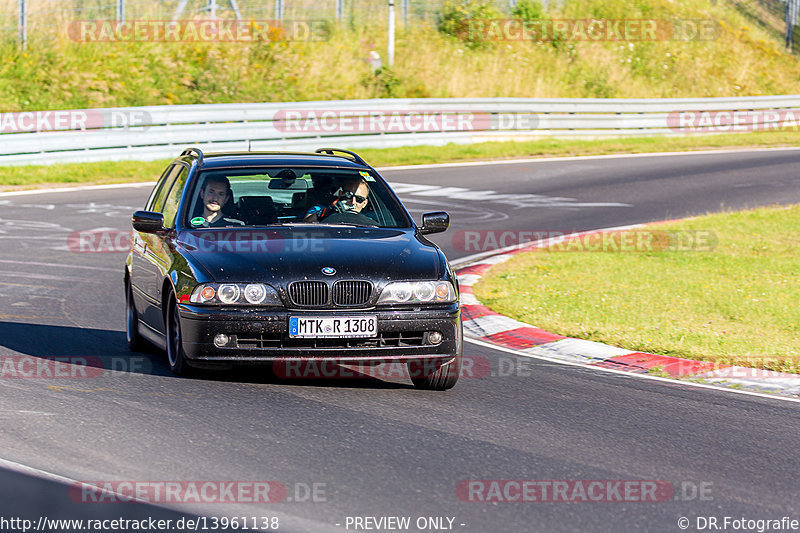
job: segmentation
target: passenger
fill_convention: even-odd
[[[306,217],[306,221],[322,221],[333,215],[340,214],[348,214],[363,218],[366,222],[375,223],[369,218],[360,213],[367,206],[368,202],[369,187],[366,181],[360,177],[346,179],[342,184],[338,190],[332,203],[317,213],[312,213]]]
[[[332,190],[333,184],[333,178],[328,175],[312,174],[312,181],[313,187],[307,191],[307,201],[310,206],[304,216],[304,222],[316,221],[316,217],[312,217],[312,215],[318,215],[324,208],[328,206],[334,201],[335,197]]]
[[[223,176],[212,176],[207,178],[202,189],[200,191],[200,197],[203,203],[203,212],[201,216],[204,220],[203,222],[198,224],[197,217],[192,219],[192,227],[210,227],[243,226],[244,222],[234,218],[225,216],[225,211],[232,202],[233,196],[229,180]]]

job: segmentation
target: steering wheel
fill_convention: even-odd
[[[374,226],[378,226],[377,222],[370,218],[360,213],[350,212],[335,212],[321,220],[321,222],[332,224],[353,224]]]

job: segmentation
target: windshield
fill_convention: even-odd
[[[184,226],[196,229],[211,227],[253,227],[295,223],[344,225],[391,228],[407,228],[412,224],[384,182],[368,172],[346,169],[281,167],[245,168],[211,169],[199,172],[184,215]]]

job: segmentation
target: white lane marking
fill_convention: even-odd
[[[138,207],[103,203],[88,202],[90,203],[84,203],[66,204],[64,207],[70,210],[70,214],[102,214],[109,217],[125,215],[129,215],[138,208]]]
[[[37,262],[21,261],[0,259],[0,263],[18,264],[49,267],[62,268],[73,268],[91,270],[113,272],[119,272],[119,269],[81,265],[60,264]]]
[[[474,295],[470,293],[460,293],[460,301],[461,305],[481,305],[480,303]]]
[[[487,336],[524,327],[529,327],[529,325],[501,315],[488,315],[463,321],[463,328],[465,332],[478,337]]]
[[[524,353],[542,355],[555,358],[561,360],[581,360],[585,362],[603,361],[612,357],[631,354],[633,351],[597,342],[580,339],[570,338],[566,338],[557,341],[525,349]]]
[[[0,206],[14,207],[29,208],[34,208],[48,210],[54,210],[57,206],[54,204],[16,204],[9,200],[0,200]]]
[[[476,345],[523,357],[537,359],[568,366],[573,366],[595,371],[612,373],[627,377],[657,381],[667,384],[707,389],[722,392],[752,396],[796,403],[800,403],[800,398],[794,398],[743,390],[722,387],[701,383],[660,377],[647,374],[632,373],[619,370],[557,359],[538,354],[527,353],[471,338],[464,337],[464,341]]]
[[[50,416],[55,416],[56,413],[28,410],[0,410],[0,415],[5,414],[17,414]]]
[[[102,214],[106,216],[114,216],[131,213],[137,209],[135,206],[120,205],[107,203],[98,203],[94,202],[82,203],[55,204],[49,203],[40,204],[34,203],[16,203],[10,200],[0,200],[0,205],[7,208],[40,209],[50,211],[55,211],[57,207],[60,211],[70,215],[79,214]]]
[[[507,204],[518,208],[529,207],[632,207],[631,204],[615,202],[583,202],[574,198],[564,197],[555,197],[533,194],[502,194],[492,190],[475,190],[459,187],[450,187],[430,185],[422,185],[390,181],[390,185],[396,194],[430,197],[441,197],[453,200],[461,200]]]
[[[750,387],[759,387],[763,389],[773,389],[779,392],[790,392],[794,394],[800,394],[800,376],[786,373],[738,366],[725,367],[712,371],[694,375],[693,378],[702,378],[705,382],[732,385],[740,385]]]
[[[92,190],[101,190],[122,188],[141,187],[147,186],[152,187],[156,184],[155,180],[148,182],[141,182],[117,184],[97,185],[89,185],[70,187],[65,187],[41,189],[18,191],[0,192],[0,197],[30,195],[79,191]]]
[[[529,164],[555,162],[613,159],[658,157],[665,156],[707,155],[737,153],[751,153],[779,151],[791,151],[800,150],[800,147],[778,147],[776,148],[754,148],[741,150],[733,149],[708,150],[680,152],[655,152],[635,154],[617,154],[576,156],[531,158],[499,160],[488,160],[430,164],[387,167],[375,167],[380,172],[387,171],[461,167],[505,165],[512,164]]]
[[[71,478],[43,470],[6,459],[0,458],[0,467],[9,470],[41,479],[71,486],[85,487],[102,493],[127,498],[129,499],[122,501],[127,501],[152,504],[153,503],[140,499],[135,496],[122,494]]]
[[[56,240],[64,242],[65,238],[63,235],[57,236],[37,236],[15,235],[6,235],[4,231],[0,229],[0,239],[4,239],[6,240],[10,239],[25,240]]]
[[[508,254],[502,254],[496,256],[490,257],[486,257],[488,258],[473,263],[473,265],[494,265],[506,262],[512,258],[512,255]]]
[[[0,218],[0,227],[7,229],[14,230],[18,229],[23,230],[37,230],[60,231],[71,231],[71,230],[57,223],[53,223],[39,220],[19,219],[8,219]]]
[[[462,275],[458,275],[458,281],[460,286],[472,286],[480,280],[483,276],[476,274],[466,274]]]
[[[53,275],[23,272],[19,272],[0,270],[0,277],[17,277],[29,279],[36,279],[62,281],[83,282],[93,281],[90,279],[84,278]]]
[[[451,219],[458,218],[468,218],[473,221],[477,220],[486,221],[502,221],[511,218],[511,215],[489,208],[485,205],[475,205],[463,204],[455,205],[446,199],[434,200],[428,200],[417,197],[407,196],[403,193],[402,201],[406,208],[411,213],[423,213],[431,211],[431,206],[434,206],[440,210],[445,210],[450,214]]]
[[[77,480],[56,474],[6,459],[0,458],[0,467],[20,473],[32,476],[41,479],[67,484],[79,483]]]

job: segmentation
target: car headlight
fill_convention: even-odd
[[[189,302],[200,304],[248,305],[281,306],[282,302],[276,290],[269,285],[258,283],[243,284],[239,283],[226,283],[222,284],[209,283],[198,285],[193,291]]]
[[[455,291],[452,284],[447,281],[422,281],[418,282],[394,282],[390,283],[384,288],[378,301],[377,304],[398,303],[448,303],[456,301]]]

